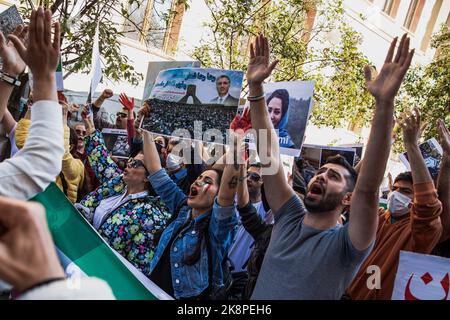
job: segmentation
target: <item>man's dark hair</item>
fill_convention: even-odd
[[[217,81],[222,78],[227,78],[229,83],[231,83],[230,77],[226,75],[222,75],[218,77],[217,80]]]
[[[345,168],[350,174],[345,176],[347,183],[347,189],[350,193],[354,190],[358,176],[357,172],[356,171],[353,166],[349,164],[347,160],[342,156],[340,154],[328,157],[325,163],[337,164]]]
[[[411,183],[412,185],[413,183],[412,173],[409,171],[406,172],[401,173],[395,178],[394,183],[396,183],[398,181],[406,181]]]

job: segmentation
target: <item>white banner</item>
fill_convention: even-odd
[[[450,265],[450,259],[429,255],[414,253],[413,252],[401,251],[399,264],[395,281],[392,300],[449,300],[449,287]]]

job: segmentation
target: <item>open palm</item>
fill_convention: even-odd
[[[399,89],[403,79],[411,63],[412,58],[414,54],[414,50],[409,51],[409,38],[407,38],[405,33],[401,40],[395,59],[393,59],[397,38],[393,40],[390,47],[383,66],[378,76],[374,79],[372,79],[372,73],[370,67],[366,65],[365,70],[366,86],[370,93],[378,100],[392,102]]]
[[[254,43],[251,44],[250,51],[250,58],[246,75],[247,81],[250,84],[259,84],[263,82],[267,77],[269,77],[278,62],[279,61],[275,61],[269,64],[269,59],[270,53],[269,46],[267,38],[260,34],[256,39]]]

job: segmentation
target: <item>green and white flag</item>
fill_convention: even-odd
[[[62,66],[62,62],[61,55],[59,61],[55,74],[57,91],[64,91],[63,76]]]
[[[56,185],[54,182],[44,191],[31,200],[39,202],[46,208],[47,221],[62,264],[65,268],[67,274],[74,276],[92,276],[102,279],[108,283],[117,299],[122,300],[134,299],[139,300],[165,300],[173,299],[157,286],[108,245],[104,240],[81,214],[75,208]]]

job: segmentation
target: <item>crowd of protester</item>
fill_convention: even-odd
[[[153,282],[175,299],[205,300],[294,299],[391,299],[401,250],[450,257],[450,133],[441,119],[437,125],[443,155],[437,181],[433,181],[417,145],[421,136],[421,117],[418,109],[402,114],[397,120],[412,169],[393,178],[386,209],[379,208],[379,189],[384,176],[391,146],[394,112],[394,99],[413,58],[414,50],[409,51],[409,38],[393,39],[380,73],[374,78],[368,66],[365,71],[367,89],[376,101],[370,134],[363,159],[354,167],[341,155],[330,157],[317,171],[301,157],[295,160],[292,174],[287,180],[280,163],[279,144],[264,98],[263,84],[278,63],[269,61],[269,42],[260,34],[251,46],[247,77],[251,113],[246,115],[255,130],[266,129],[268,147],[264,150],[276,172],[266,173],[265,166],[246,154],[242,145],[248,123],[240,128],[238,119],[230,119],[235,147],[214,158],[202,142],[152,134],[140,128],[142,117],[150,117],[155,128],[163,134],[170,134],[185,118],[207,122],[209,127],[223,128],[215,120],[222,109],[206,108],[210,114],[194,112],[195,106],[183,105],[171,119],[164,110],[168,105],[158,106],[147,100],[136,114],[134,100],[123,94],[119,97],[123,107],[113,124],[102,118],[99,111],[102,103],[114,94],[108,88],[91,104],[80,106],[68,103],[63,94],[57,94],[54,73],[58,64],[60,45],[60,24],[51,22],[51,12],[40,8],[32,12],[29,27],[20,26],[6,38],[0,32],[0,54],[4,73],[17,77],[28,66],[34,78],[28,109],[22,118],[15,121],[6,105],[14,87],[0,80],[0,117],[10,143],[9,154],[0,164],[0,279],[12,285],[12,295],[22,299],[115,299],[112,291],[104,281],[89,277],[82,278],[83,285],[68,290],[67,277],[58,259],[45,217],[45,208],[34,202],[26,202],[54,182],[107,243]],[[111,157],[101,132],[103,128],[127,129],[130,154],[126,162]],[[378,265],[382,275],[380,288],[367,288],[367,266]],[[83,121],[68,124],[71,114],[81,110]]]

